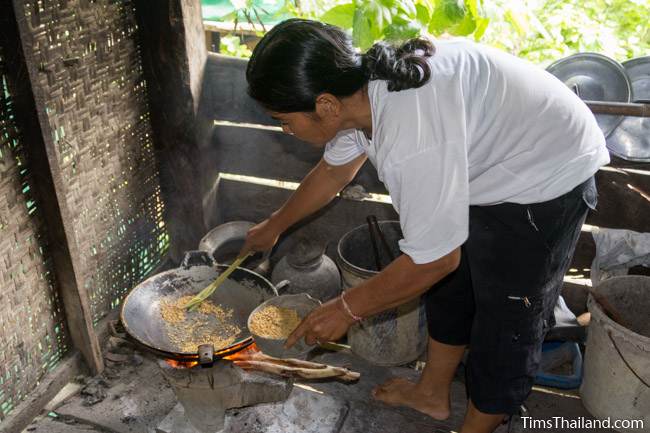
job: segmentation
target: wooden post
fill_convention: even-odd
[[[148,0],[135,0],[137,20],[140,32],[143,66],[148,86],[154,142],[160,175],[161,190],[165,203],[165,219],[170,235],[169,257],[176,262],[180,261],[184,252],[196,248],[202,235],[208,230],[203,221],[199,144],[209,139],[212,128],[212,121],[199,117],[199,110],[207,52],[199,0],[159,0],[154,8]]]
[[[78,265],[75,261],[79,256],[77,245],[66,200],[62,195],[61,174],[56,158],[52,131],[49,125],[45,111],[44,98],[39,87],[31,84],[37,82],[37,62],[33,55],[28,26],[23,15],[15,13],[22,4],[17,0],[3,4],[1,10],[6,25],[0,35],[7,40],[3,44],[7,49],[8,63],[15,65],[15,69],[23,73],[15,80],[16,108],[17,119],[23,133],[35,183],[34,187],[38,195],[43,214],[48,223],[50,252],[52,256],[64,306],[68,328],[73,344],[81,353],[92,374],[99,374],[104,368],[99,342],[93,326],[91,310],[87,291],[79,285]]]

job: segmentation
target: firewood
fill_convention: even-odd
[[[333,378],[340,379],[344,381],[354,381],[359,379],[360,374],[345,368],[295,359],[281,359],[272,357],[259,352],[247,354],[233,361],[235,365],[245,369],[251,369],[284,376],[293,377],[297,376],[306,379],[314,379]]]
[[[337,367],[328,366],[318,369],[295,367],[273,363],[252,360],[250,361],[234,361],[235,365],[245,369],[251,369],[279,375],[287,377],[293,377],[297,376],[306,379],[314,379],[333,378],[340,379],[344,381],[354,381],[361,377],[359,373],[354,372]]]

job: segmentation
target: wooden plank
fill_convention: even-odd
[[[205,20],[203,22],[205,31],[220,33],[234,33],[252,36],[257,36],[262,30],[269,31],[274,27],[265,23],[264,30],[259,23],[253,25],[247,22],[237,22],[236,27],[234,22],[213,21]]]
[[[204,71],[207,52],[204,41],[205,36],[201,19],[199,2],[192,0],[166,0],[152,8],[150,1],[136,0],[136,16],[141,34],[143,67],[148,86],[149,105],[162,195],[165,203],[164,218],[170,237],[169,254],[174,261],[179,261],[184,251],[196,248],[201,236],[205,231],[201,211],[201,196],[196,167],[201,156],[197,150],[201,139],[209,139],[212,126],[211,119],[204,119],[199,114]]]
[[[607,166],[610,167],[620,169],[628,169],[644,171],[650,173],[650,162],[642,162],[628,161],[618,157],[610,153],[610,164]]]
[[[201,150],[203,170],[236,174],[289,181],[299,182],[322,157],[323,150],[301,141],[292,136],[279,132],[260,129],[229,126],[215,126],[211,143]],[[364,186],[368,192],[387,194],[386,188],[383,183],[379,180],[374,166],[368,161],[362,168],[353,182]]]
[[[77,243],[74,229],[71,225],[72,218],[64,195],[60,168],[57,162],[52,133],[45,110],[44,96],[40,88],[31,84],[37,82],[37,63],[34,59],[29,27],[24,14],[13,14],[16,19],[5,20],[12,29],[5,34],[14,34],[16,38],[6,45],[8,49],[9,63],[15,64],[17,69],[25,71],[22,79],[16,80],[17,89],[16,94],[24,96],[16,99],[16,107],[17,119],[25,136],[25,142],[36,181],[34,186],[40,199],[43,213],[48,223],[50,239],[50,252],[53,258],[56,276],[59,283],[69,331],[74,345],[82,354],[91,371],[96,374],[102,371],[104,366],[98,341],[94,330],[88,293],[80,283]],[[13,0],[14,11],[21,11],[22,1]]]
[[[599,198],[596,212],[591,212],[587,220],[588,224],[609,228],[625,229],[641,232],[650,232],[650,200],[643,195],[650,197],[650,175],[626,172],[617,172],[605,170],[600,170],[596,175]]]
[[[74,350],[62,360],[60,364],[43,378],[40,383],[2,422],[0,429],[0,433],[21,433],[42,410],[48,402],[52,400],[61,389],[77,375],[86,373],[87,369],[80,351]]]
[[[328,246],[328,255],[334,258],[335,247],[341,237],[354,227],[365,224],[366,215],[375,214],[379,220],[397,220],[398,216],[391,205],[367,201],[360,202],[337,198],[333,202],[317,213],[292,227],[282,236],[273,256],[274,262],[286,254],[292,246],[295,239],[300,235],[305,235],[319,240]],[[204,209],[205,214],[214,214],[214,226],[229,221],[239,220],[261,222],[286,201],[293,191],[229,180],[221,180],[215,192],[217,198],[209,201],[216,204],[216,209]]]

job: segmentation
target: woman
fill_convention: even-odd
[[[357,321],[425,294],[429,336],[428,361],[418,384],[396,379],[374,389],[373,395],[386,403],[409,406],[440,420],[450,416],[449,387],[464,351],[468,346],[467,383],[470,400],[462,432],[489,432],[518,409],[529,393],[539,361],[543,336],[553,323],[552,311],[588,208],[595,207],[596,195],[593,174],[609,160],[603,136],[589,110],[569,89],[545,71],[502,52],[465,41],[429,41],[416,38],[397,48],[378,42],[365,55],[355,52],[347,35],[338,28],[313,21],[292,19],[275,26],[256,46],[246,72],[250,95],[281,123],[283,131],[324,149],[323,157],[281,209],[250,230],[244,250],[269,250],[288,227],[327,204],[354,176],[368,157],[386,186],[399,215],[404,238],[398,243],[403,254],[377,275],[312,312],[287,340],[288,347],[303,336],[308,344],[339,339]]]

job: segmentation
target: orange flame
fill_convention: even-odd
[[[223,359],[229,360],[231,361],[235,361],[239,359],[246,358],[248,354],[249,355],[258,352],[260,352],[260,350],[254,342],[253,343],[246,347],[230,355],[224,357]]]
[[[235,361],[239,359],[244,358],[248,355],[261,351],[254,342],[248,346],[244,347],[246,343],[239,345],[243,348],[230,355],[222,357],[223,359],[231,361]],[[165,362],[170,366],[174,368],[192,368],[198,365],[198,361],[179,361],[171,359],[165,359]]]
[[[165,362],[169,365],[174,368],[191,368],[197,365],[198,365],[198,361],[178,361],[171,359],[165,359]]]

